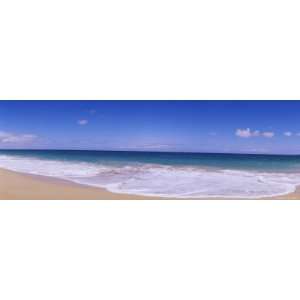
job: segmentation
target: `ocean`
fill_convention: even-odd
[[[272,155],[238,154],[188,153],[144,152],[109,151],[67,150],[0,150],[0,167],[20,172],[54,177],[72,181],[77,183],[104,188],[114,192],[152,196],[158,196],[176,198],[204,198],[209,197],[246,198],[251,199],[281,195],[293,192],[300,183],[300,156],[294,155]]]

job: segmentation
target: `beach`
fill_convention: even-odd
[[[172,198],[152,197],[130,194],[113,193],[103,188],[87,186],[85,185],[74,183],[70,181],[44,176],[25,174],[0,168],[0,200],[7,200],[157,200],[170,199]],[[297,188],[295,192],[280,196],[261,198],[263,199],[278,200],[282,199],[291,200],[295,200],[300,199],[300,188]],[[207,199],[215,200],[216,198],[209,198]],[[201,200],[205,198],[197,198]],[[219,199],[227,199],[225,198],[217,198]]]
[[[9,181],[6,177],[1,180],[5,193],[16,193],[20,190],[21,195],[12,197],[22,197],[25,191],[30,194],[26,197],[46,198],[85,199],[158,199],[162,197],[169,199],[251,199],[283,197],[282,195],[292,194],[288,197],[299,197],[293,193],[300,184],[300,156],[274,155],[191,153],[112,151],[69,150],[0,150],[0,169],[13,171],[18,173],[7,173],[11,179],[11,188],[7,187]],[[19,182],[27,182],[26,188],[20,189]],[[24,176],[13,181],[12,174]],[[45,190],[50,190],[51,195],[40,194]],[[40,189],[39,195],[35,196],[31,193]],[[46,183],[51,184],[51,188],[44,187]],[[76,186],[76,192],[72,191]],[[29,187],[34,184],[34,188]],[[43,185],[43,190],[39,187]]]
[[[75,183],[65,180],[42,176],[29,175],[0,168],[0,199],[13,200],[79,200],[83,199],[88,200],[131,200],[162,199],[160,198],[156,198],[143,196],[124,194],[113,193],[101,188],[96,188]]]

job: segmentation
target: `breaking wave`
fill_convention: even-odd
[[[113,192],[151,196],[158,196],[176,198],[204,198],[208,197],[227,198],[257,198],[283,195],[295,191],[297,185],[300,184],[300,173],[268,172],[221,169],[207,169],[199,167],[181,166],[171,166],[159,164],[153,164],[141,163],[137,164],[109,165],[105,164],[44,159],[29,157],[25,157],[6,155],[0,155],[0,167],[20,172],[38,175],[49,176],[69,180],[78,183],[93,186],[105,188]]]

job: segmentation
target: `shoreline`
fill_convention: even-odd
[[[77,183],[67,180],[46,176],[23,173],[1,168],[0,169],[0,200],[151,200],[168,199],[166,198],[141,196],[142,195],[114,193],[109,191],[104,188],[98,187],[94,187]]]
[[[73,182],[72,181],[46,176],[23,173],[1,168],[0,169],[0,200],[173,200],[171,199],[180,200],[231,200],[230,198],[180,198],[156,197],[131,194],[117,193],[111,192],[104,188],[91,186]],[[297,186],[296,191],[288,194],[277,196],[257,198],[258,199],[240,198],[234,198],[233,200],[300,200],[300,186]]]

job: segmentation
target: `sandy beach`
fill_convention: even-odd
[[[78,184],[65,180],[56,179],[51,177],[29,175],[0,168],[0,199],[15,200],[71,200],[79,200],[83,199],[90,200],[132,200],[161,199],[163,198],[158,198],[134,195],[113,193],[101,188],[96,188]]]
[[[151,197],[136,195],[113,193],[103,188],[93,187],[77,184],[66,180],[56,179],[51,177],[30,175],[16,172],[0,168],[0,199],[13,200],[21,199],[22,200],[80,200],[84,199],[89,200],[151,200],[167,199],[169,198]],[[296,188],[298,189],[293,193],[275,197],[265,198],[263,199],[278,200],[282,199],[293,200],[300,200],[300,188]],[[216,198],[210,198],[213,200]]]

